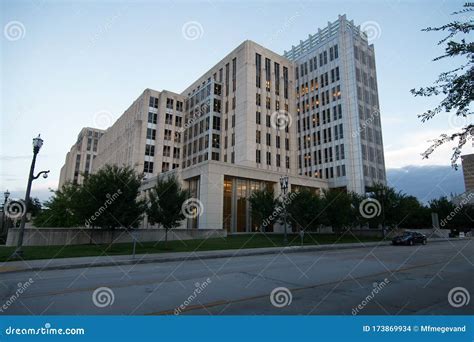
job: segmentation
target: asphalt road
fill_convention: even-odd
[[[395,246],[334,251],[282,254],[122,266],[0,274],[0,310],[0,314],[69,315],[94,314],[121,314],[125,315],[158,314],[214,314],[218,315],[253,314],[301,314],[324,315],[341,314],[348,315],[385,314],[396,315],[427,314],[462,315],[474,313],[473,299],[466,305],[455,307],[467,299],[466,292],[474,297],[474,243],[470,240],[434,243],[423,246]],[[454,307],[448,302],[449,290],[461,286],[465,291],[454,296]],[[275,288],[281,288],[276,296],[270,297]]]

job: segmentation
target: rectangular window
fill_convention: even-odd
[[[167,113],[165,117],[165,124],[172,125],[173,120],[173,116],[172,115]]]
[[[256,150],[256,163],[261,163],[261,152],[260,150]]]
[[[221,128],[221,118],[216,116],[213,116],[213,129],[216,130],[220,130]]]
[[[144,171],[142,172],[147,173],[153,173],[153,164],[154,164],[153,162],[145,161],[144,164]]]
[[[157,122],[157,115],[158,114],[149,112],[148,115],[148,123],[156,124]]]
[[[152,97],[150,97],[149,100],[149,107],[158,108],[158,98]]]
[[[147,144],[145,150],[145,155],[150,156],[154,156],[155,154],[155,147],[156,146],[152,145]]]
[[[156,131],[155,129],[147,128],[147,139],[155,140],[156,138]]]
[[[284,90],[284,98],[287,99],[288,99],[288,71],[287,67],[283,67],[283,72]]]
[[[257,53],[256,54],[256,75],[256,86],[257,88],[261,88],[261,55]]]
[[[220,135],[218,134],[212,134],[212,147],[215,148],[220,148]]]
[[[174,100],[169,98],[167,98],[167,101],[166,108],[171,109],[173,109]]]
[[[271,60],[267,58],[265,58],[265,70],[266,90],[268,93],[271,89]]]
[[[232,76],[233,92],[237,91],[236,90],[236,58],[233,58],[232,63]]]
[[[228,96],[229,94],[229,69],[230,67],[228,62],[225,66],[225,86],[226,90],[225,95]]]
[[[170,146],[164,145],[163,148],[163,156],[168,157],[170,157],[171,150]]]
[[[271,165],[271,152],[267,152],[266,155],[266,163],[267,165]]]
[[[279,64],[275,62],[274,64],[275,82],[275,94],[278,95],[279,95],[280,81],[280,66]]]

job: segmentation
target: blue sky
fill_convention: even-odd
[[[2,0],[0,9],[1,85],[1,109],[0,190],[8,189],[21,197],[25,187],[31,155],[31,139],[40,132],[45,141],[37,163],[37,170],[52,169],[50,178],[35,181],[33,192],[45,199],[47,189],[56,187],[65,156],[83,126],[105,128],[117,118],[145,88],[164,89],[180,92],[244,40],[250,39],[280,53],[336,19],[339,14],[345,14],[358,25],[375,21],[377,28],[375,44],[378,81],[387,168],[399,168],[407,166],[449,165],[450,148],[446,146],[428,160],[421,160],[420,154],[428,145],[427,140],[466,123],[446,115],[422,125],[416,115],[436,104],[436,99],[416,99],[408,92],[411,88],[430,84],[439,73],[457,65],[457,60],[430,62],[443,51],[436,44],[442,34],[420,32],[423,27],[441,25],[453,19],[449,14],[461,8],[464,1],[288,1],[283,2],[267,1],[101,1],[20,1]],[[192,21],[202,26],[198,39],[190,40],[183,35],[183,25]],[[20,23],[20,39],[11,39],[6,29],[13,20]],[[471,145],[465,152],[472,152]]]

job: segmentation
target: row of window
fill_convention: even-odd
[[[301,84],[300,86],[296,87],[296,95],[298,99],[301,93],[301,96],[308,94],[311,90],[311,92],[319,90],[320,86],[322,89],[332,83],[336,82],[340,80],[340,76],[339,67],[336,67],[327,72],[324,73],[319,76],[317,76],[310,80]],[[318,83],[318,78],[320,79]]]
[[[89,137],[87,140],[87,145],[86,147],[87,151],[91,151],[91,148],[93,152],[97,152],[98,144],[98,139],[96,138],[93,139]]]
[[[272,164],[272,156],[271,152],[267,151],[266,154],[266,165],[271,166]],[[257,149],[256,152],[256,163],[261,165],[262,161],[261,154],[261,150]],[[280,154],[276,154],[276,160],[275,158],[276,167],[281,167],[281,156]],[[290,170],[290,158],[289,156],[285,156],[285,167]]]
[[[147,129],[147,133],[146,138],[152,140],[156,140],[156,129],[148,128]],[[165,129],[164,132],[164,140],[167,140],[171,141],[172,139],[172,131],[167,129]],[[175,132],[174,137],[174,141],[176,142],[180,142],[181,140],[181,135],[179,132]]]
[[[368,65],[371,69],[375,69],[375,63],[373,57],[367,52],[362,48],[360,48],[356,45],[354,45],[354,55],[355,59],[359,61],[364,65]]]
[[[308,74],[308,61],[307,61],[296,67],[295,72],[296,79],[304,76]],[[319,67],[325,66],[328,62],[328,50],[319,53]],[[338,46],[337,44],[329,48],[329,61],[332,61],[338,58]],[[313,56],[315,57],[309,59],[309,72],[312,72],[313,70],[317,70],[318,66],[318,55]]]
[[[311,139],[313,142],[313,146],[319,145],[333,141],[333,135],[334,137],[334,141],[344,138],[343,129],[343,123],[334,126],[332,130],[331,128],[326,128],[321,131],[314,132],[312,134],[312,139],[311,138],[311,134],[306,135],[298,138],[298,147],[301,151],[302,145],[303,145],[303,149],[311,147]],[[322,135],[323,139],[321,139],[321,133],[322,131]],[[300,143],[303,141],[303,144]],[[334,134],[331,133],[334,132]]]
[[[306,167],[313,165],[320,165],[324,163],[327,163],[335,161],[344,160],[345,158],[344,146],[345,145],[341,144],[334,147],[334,155],[332,147],[328,147],[321,150],[316,150],[312,152],[314,153],[309,152],[304,154],[303,156],[299,155],[298,166],[299,168]]]
[[[155,156],[155,147],[154,145],[146,144],[145,149],[145,155],[151,157]],[[171,147],[167,145],[164,145],[162,155],[167,157],[171,157]],[[173,147],[173,158],[180,158],[180,148],[176,147]]]
[[[383,150],[377,149],[371,146],[367,146],[364,144],[361,145],[362,149],[362,159],[367,161],[379,163],[377,164],[383,164],[383,155],[382,151]]]
[[[364,86],[369,87],[373,90],[376,91],[376,85],[375,78],[364,71],[361,71],[361,69],[357,67],[356,68],[356,81],[364,84]]]
[[[267,92],[271,91],[272,85],[271,87],[272,81],[271,73],[272,67],[272,62],[269,58],[265,58],[265,88]],[[255,56],[256,76],[256,87],[261,89],[262,77],[261,79],[262,67],[262,56],[256,52]],[[280,64],[276,62],[273,63],[274,75],[274,87],[276,95],[280,95]],[[288,75],[288,68],[283,66],[283,88],[284,98],[288,100],[288,88],[289,84]]]
[[[143,172],[146,173],[153,173],[154,167],[154,162],[150,161],[145,161],[144,163],[144,167]],[[161,172],[166,172],[170,170],[170,163],[167,162],[163,162],[162,164],[162,168]],[[177,163],[173,163],[172,166],[173,169],[179,168],[179,164]]]
[[[370,177],[375,179],[377,178],[381,180],[385,180],[385,173],[383,169],[382,168],[376,169],[375,167],[371,166],[364,165],[363,168],[363,172],[365,177]]]
[[[157,124],[158,114],[150,112],[148,114],[148,123]],[[165,124],[172,125],[173,123],[173,115],[168,113],[166,113],[165,118]],[[175,116],[175,120],[174,125],[177,127],[182,127],[182,117],[180,116]]]
[[[183,110],[183,102],[177,100],[176,103],[176,108],[174,108],[174,99],[170,98],[167,98],[166,101],[166,108],[171,109],[176,109],[176,111],[178,111],[182,112]],[[149,107],[156,108],[158,108],[159,104],[159,102],[158,98],[151,96],[150,95],[149,102]]]
[[[256,142],[257,144],[261,144],[261,132],[260,130],[256,130]],[[275,145],[277,149],[281,148],[281,138],[280,136],[276,136]],[[271,146],[271,133],[266,133],[266,144],[267,146]],[[288,138],[285,138],[285,149],[288,150],[290,149],[290,145],[289,140]]]
[[[313,128],[318,127],[321,125],[327,124],[331,122],[331,117],[335,121],[342,118],[342,105],[338,104],[337,106],[333,106],[332,111],[332,117],[330,108],[324,109],[320,112],[314,113],[310,116],[309,115],[300,119],[297,123],[297,131],[299,132],[309,130],[312,126]],[[322,122],[320,119],[320,113],[322,116]]]
[[[346,170],[345,165],[339,165],[334,168],[335,167],[329,167],[324,169],[320,169],[314,172],[308,171],[305,172],[305,175],[309,177],[313,177],[323,179],[323,178],[327,179],[331,179],[337,177],[342,177],[346,176]],[[336,174],[334,173],[334,169],[336,169]]]
[[[305,113],[305,112],[319,108],[320,104],[322,106],[329,105],[331,101],[333,102],[341,99],[341,92],[340,85],[336,85],[338,86],[332,88],[330,94],[329,90],[321,92],[321,103],[320,101],[319,94],[316,94],[310,98],[304,99],[297,103],[297,113],[299,114],[300,112]]]

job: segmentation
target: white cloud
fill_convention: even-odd
[[[428,159],[422,159],[421,153],[423,153],[430,145],[429,140],[439,137],[439,135],[447,132],[430,130],[417,133],[418,134],[406,134],[401,136],[397,144],[390,144],[385,147],[385,160],[387,168],[399,168],[411,165],[425,166],[430,165],[450,165],[450,162],[452,154],[452,149],[457,142],[446,143],[434,151]],[[463,154],[474,153],[472,142],[468,142],[463,149]],[[452,130],[447,133],[455,132]]]

